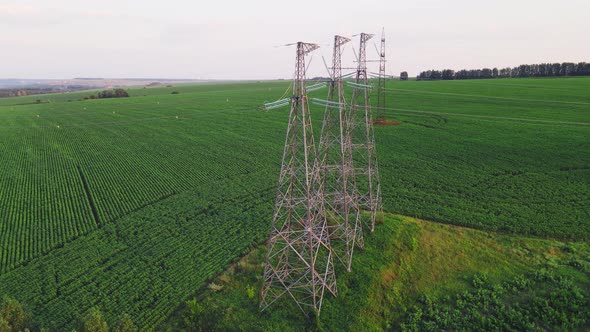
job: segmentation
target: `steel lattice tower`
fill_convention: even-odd
[[[382,212],[381,191],[377,160],[377,155],[375,143],[370,101],[370,84],[368,86],[366,50],[366,43],[374,36],[370,34],[361,33],[355,84],[351,84],[353,88],[352,98],[349,117],[352,128],[351,132],[355,166],[355,174],[360,195],[358,199],[361,208],[370,212],[370,221],[367,223],[372,233],[374,231],[377,213]]]
[[[319,148],[322,182],[325,206],[331,245],[336,258],[350,271],[355,244],[361,247],[363,246],[362,230],[359,207],[355,198],[357,194],[354,171],[350,130],[348,123],[346,102],[342,78],[341,58],[342,54],[342,46],[351,40],[341,36],[335,36],[331,72],[332,79],[329,86],[328,97],[326,102]]]
[[[382,114],[384,109],[386,105],[385,84],[386,80],[386,69],[385,46],[385,39],[384,28],[382,31],[380,48],[379,55],[379,69],[378,86],[377,95],[378,93],[377,102],[377,120],[380,120],[385,117]]]
[[[311,121],[305,86],[305,56],[319,46],[298,41],[297,46],[296,68],[293,86],[293,94],[276,199],[272,225],[265,265],[260,307],[263,310],[285,295],[292,298],[300,309],[305,313],[311,310],[319,313],[326,290],[334,295],[337,293],[332,254],[326,221],[320,182],[319,166],[314,143]]]

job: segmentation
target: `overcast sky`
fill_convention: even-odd
[[[466,0],[390,0],[290,1],[270,0],[218,1],[172,0],[162,1],[140,0],[109,0],[93,1],[71,0],[0,0],[0,78],[146,77],[221,79],[266,79],[292,76],[295,49],[278,45],[301,40],[321,44],[321,49],[313,56],[309,76],[326,74],[322,56],[329,62],[331,44],[334,34],[349,36],[362,32],[379,34],[384,26],[387,40],[387,73],[396,74],[405,69],[413,76],[420,70],[446,68],[451,69],[513,66],[523,63],[590,61],[590,0],[498,0],[488,1]],[[376,58],[375,44],[369,43],[369,57]],[[348,62],[352,61],[352,47],[347,47]],[[358,50],[358,41],[355,37],[353,47]]]

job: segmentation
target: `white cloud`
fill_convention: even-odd
[[[65,10],[61,8],[53,7],[36,7],[31,5],[19,4],[0,4],[0,17],[14,20],[19,19],[23,20],[22,22],[27,19],[40,19],[43,21],[50,21],[56,17],[60,20],[66,20],[70,21],[74,20],[95,19],[109,19],[116,18],[121,19],[130,18],[125,15],[115,13],[115,11],[90,9],[91,10]]]
[[[0,4],[0,17],[4,16],[13,17],[34,16],[40,13],[40,9],[36,7],[30,5],[18,4]]]

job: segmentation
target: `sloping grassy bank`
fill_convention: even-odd
[[[377,331],[403,328],[407,330],[475,328],[484,328],[496,320],[504,323],[505,329],[527,327],[533,329],[590,327],[590,321],[586,309],[590,304],[590,246],[584,243],[566,243],[557,241],[496,234],[453,226],[444,225],[396,215],[386,215],[383,224],[379,225],[374,233],[366,236],[366,248],[355,253],[352,273],[338,270],[338,298],[327,297],[319,319],[307,318],[287,300],[280,302],[265,312],[259,312],[258,301],[265,251],[263,246],[255,250],[232,266],[209,285],[207,289],[185,303],[160,329],[173,330],[265,331],[270,330],[292,331],[311,330],[340,331]],[[446,321],[443,317],[456,318],[465,316],[472,319]],[[513,320],[505,318],[510,313]],[[547,319],[548,311],[553,317]]]

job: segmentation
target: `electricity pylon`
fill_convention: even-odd
[[[370,101],[370,89],[373,87],[368,84],[367,70],[366,47],[366,42],[374,36],[370,34],[360,33],[360,43],[358,56],[355,83],[348,83],[353,87],[352,98],[349,114],[351,129],[354,163],[355,161],[355,172],[358,189],[360,193],[358,200],[361,209],[369,211],[370,215],[370,219],[367,223],[370,230],[374,231],[377,213],[382,211],[382,207],[380,181],[377,160],[377,153],[375,143]]]
[[[337,292],[332,253],[325,216],[319,170],[305,86],[305,56],[320,46],[313,44],[298,42],[295,74],[289,119],[272,224],[265,264],[260,306],[263,310],[285,295],[292,298],[300,309],[306,314],[310,309],[319,314],[326,289],[335,296]]]
[[[342,68],[341,64],[342,48],[350,39],[340,36],[335,36],[332,61],[331,76],[327,101],[314,100],[315,104],[325,105],[325,109],[318,153],[320,158],[321,182],[323,189],[325,207],[331,244],[336,258],[350,271],[355,244],[361,247],[363,246],[362,228],[359,207],[355,198],[358,194],[356,189],[352,151],[350,128],[348,123],[346,102],[342,78]]]
[[[384,28],[382,31],[380,48],[379,55],[379,69],[377,97],[377,120],[381,120],[385,117],[382,115],[386,105],[385,85],[386,79],[386,75],[385,71],[386,69],[385,46],[385,39]]]

